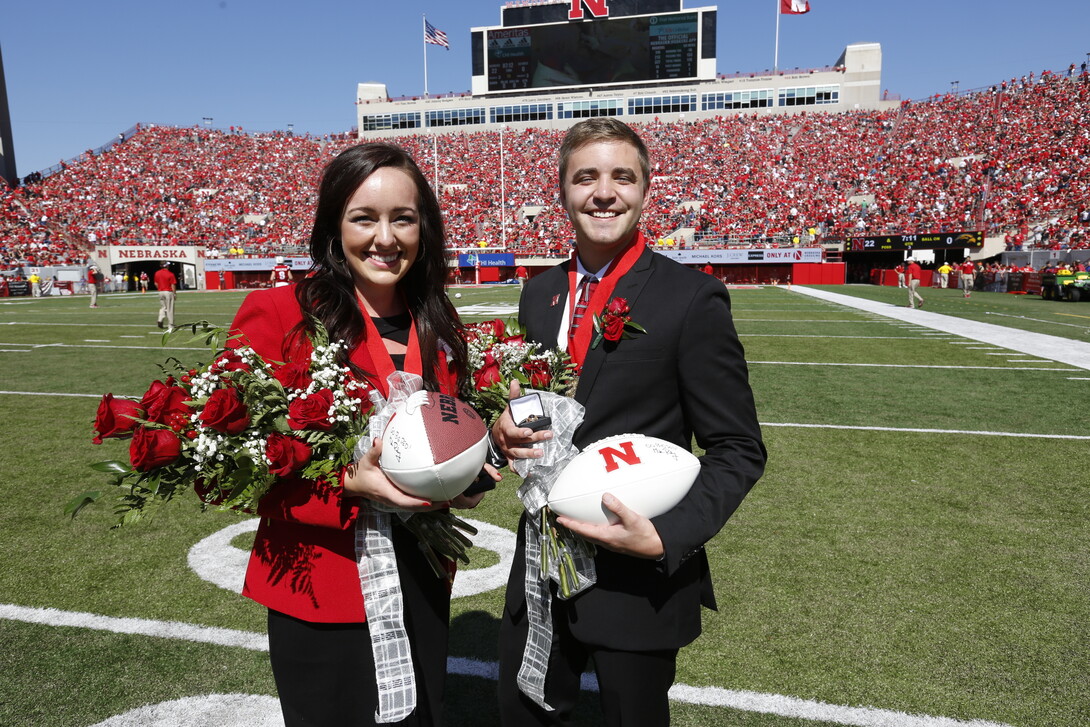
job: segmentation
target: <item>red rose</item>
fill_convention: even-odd
[[[506,323],[501,319],[498,318],[482,323],[483,328],[497,338],[502,339],[506,336]]]
[[[198,478],[193,485],[194,491],[203,502],[210,505],[220,505],[227,499],[225,493],[213,482],[206,481],[202,478]]]
[[[330,418],[329,411],[333,404],[333,393],[328,389],[322,389],[309,395],[295,399],[289,406],[288,413],[288,424],[292,429],[303,430],[329,431],[334,426]]]
[[[143,472],[174,462],[180,457],[181,443],[178,437],[174,432],[167,430],[138,427],[135,431],[130,447],[130,461],[136,470]]]
[[[304,442],[294,437],[274,432],[268,436],[266,443],[266,457],[271,461],[270,472],[278,476],[286,477],[301,469],[311,460],[311,447]]]
[[[273,374],[274,378],[286,389],[291,389],[304,390],[308,387],[312,380],[309,374],[309,369],[308,365],[299,363],[288,363],[276,369]]]
[[[230,435],[240,434],[249,424],[250,420],[248,410],[237,390],[232,387],[215,390],[209,398],[199,416],[204,425],[219,432]]]
[[[547,362],[540,360],[535,360],[526,362],[524,369],[528,376],[531,388],[547,389],[551,381],[552,376]]]
[[[484,357],[484,362],[480,368],[474,374],[474,382],[476,390],[483,390],[496,383],[501,382],[499,363],[498,359],[491,353],[486,353]]]
[[[623,316],[630,312],[630,308],[626,299],[621,297],[616,297],[611,299],[607,307],[606,312],[614,315]],[[609,339],[613,341],[617,339]]]
[[[189,394],[181,387],[173,385],[173,379],[169,377],[166,383],[157,380],[153,382],[148,390],[141,399],[140,405],[145,411],[147,420],[158,423],[166,423],[171,414],[182,414],[188,416],[190,412],[189,408],[185,403],[189,398]]]
[[[98,408],[93,426],[96,431],[96,435],[92,441],[96,444],[101,444],[103,438],[125,438],[132,435],[132,431],[138,425],[132,417],[144,418],[144,412],[139,403],[129,399],[114,399],[113,394],[107,393],[103,397]]]
[[[624,326],[628,319],[624,317],[615,316],[611,316],[604,321],[603,328],[603,335],[606,340],[613,342],[620,340],[624,332]]]

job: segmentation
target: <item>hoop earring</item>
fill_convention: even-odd
[[[343,249],[339,260],[334,254],[335,244],[340,242],[337,238],[331,237],[328,244],[328,258],[334,265],[342,265],[346,263],[346,259],[343,254]]]

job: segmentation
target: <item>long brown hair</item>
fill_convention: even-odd
[[[332,340],[344,340],[352,350],[364,341],[366,326],[357,299],[352,275],[343,255],[340,238],[340,226],[347,202],[364,181],[377,170],[384,167],[396,168],[408,174],[416,186],[420,223],[420,246],[416,259],[398,285],[415,322],[419,340],[425,385],[430,390],[439,390],[436,368],[440,341],[450,349],[448,356],[457,374],[459,391],[467,382],[468,355],[462,325],[453,306],[444,291],[447,273],[444,226],[437,198],[411,156],[401,148],[386,143],[366,143],[348,148],[329,163],[323,171],[309,247],[313,265],[307,277],[296,286],[296,296],[302,310],[322,323]],[[361,373],[349,360],[349,351],[342,350],[342,363]],[[313,325],[305,315],[300,330],[309,330]]]

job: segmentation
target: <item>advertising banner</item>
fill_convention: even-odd
[[[686,264],[701,264],[705,263],[718,264],[757,263],[821,263],[823,259],[823,250],[819,246],[809,248],[753,249],[693,250],[681,250],[655,251],[668,258]]]
[[[458,267],[502,267],[515,265],[515,257],[513,253],[464,253],[458,255]]]

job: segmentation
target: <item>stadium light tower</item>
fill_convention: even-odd
[[[213,118],[214,117],[202,117],[203,122],[204,122],[206,127],[210,129],[212,124]]]
[[[2,55],[0,53],[0,189],[4,182],[13,187],[17,185],[18,181],[9,107]]]
[[[287,127],[288,136],[293,136],[294,123],[289,123],[288,122]]]
[[[955,80],[951,82],[951,93],[956,96],[958,92],[959,81]]]
[[[501,238],[501,248],[506,251],[505,196],[504,150],[504,135],[505,125],[501,125],[499,129],[500,147],[500,170],[501,192],[500,220]]]

